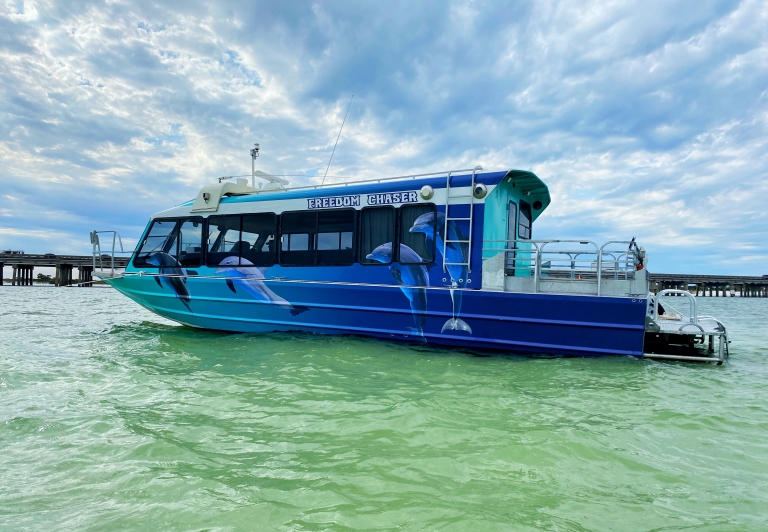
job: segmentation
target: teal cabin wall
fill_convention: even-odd
[[[509,172],[485,199],[485,207],[483,231],[483,261],[502,253],[506,246],[504,242],[491,242],[518,238],[516,234],[507,236],[508,220],[508,205],[511,200],[519,206],[521,198],[531,205],[531,230],[533,236],[533,222],[537,219],[550,203],[550,198],[547,186],[533,173],[513,170]],[[518,243],[514,276],[531,276],[533,253],[524,253],[533,249],[532,244]],[[533,209],[533,203],[538,200],[543,205],[538,209]],[[517,223],[515,223],[515,233],[517,233]]]

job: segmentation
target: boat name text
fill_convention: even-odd
[[[368,196],[368,205],[382,205],[398,203],[418,203],[418,193],[415,191],[410,191],[408,192],[396,192],[392,193],[370,194]]]
[[[360,198],[359,194],[354,196],[342,196],[308,199],[308,209],[315,209],[339,207],[355,207],[360,206]]]
[[[317,209],[341,207],[358,207],[362,204],[360,195],[354,195],[352,196],[339,196],[308,199],[308,209]],[[418,203],[418,193],[415,191],[403,192],[372,194],[367,195],[367,205],[383,205],[403,203]]]

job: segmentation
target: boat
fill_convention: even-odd
[[[647,251],[633,238],[599,243],[589,240],[534,239],[534,225],[551,203],[548,186],[530,170],[485,171],[480,167],[436,173],[293,187],[286,179],[252,169],[251,178],[221,178],[201,190],[196,198],[153,215],[123,271],[103,266],[98,230],[92,233],[95,275],[129,298],[158,315],[190,327],[244,333],[300,331],[336,335],[356,335],[471,350],[582,356],[611,355],[723,363],[729,354],[725,326],[715,318],[698,315],[694,296],[684,290],[666,290],[654,295],[649,292]],[[687,310],[673,306],[687,300]],[[114,258],[116,235],[111,231]]]

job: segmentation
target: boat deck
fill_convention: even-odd
[[[726,330],[720,322],[713,317],[709,316],[698,316],[697,322],[693,323],[689,320],[681,319],[669,319],[659,318],[656,322],[661,332],[666,334],[707,335],[721,336],[726,334]]]
[[[655,297],[649,298],[648,312],[646,319],[646,332],[644,358],[723,363],[728,357],[728,346],[729,342],[726,328],[723,323],[711,316],[698,315],[695,296],[684,290],[663,290]],[[689,307],[687,312],[676,308],[669,300],[688,301]],[[665,298],[664,307],[660,303],[661,298]],[[663,307],[663,312],[659,314]]]

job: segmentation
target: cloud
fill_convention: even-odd
[[[537,237],[639,238],[650,249],[654,270],[761,274],[768,270],[764,257],[768,122],[768,6],[761,1],[605,2],[550,1],[514,3],[480,1],[359,3],[348,1],[307,3],[241,2],[26,2],[0,4],[0,184],[11,197],[0,209],[0,246],[47,252],[51,241],[40,235],[65,233],[87,253],[87,231],[117,227],[135,239],[150,214],[190,198],[215,176],[247,173],[252,142],[261,142],[261,169],[276,174],[300,174],[299,184],[323,174],[350,96],[356,95],[329,174],[366,177],[470,167],[532,169],[550,185],[554,202],[533,228]]]

